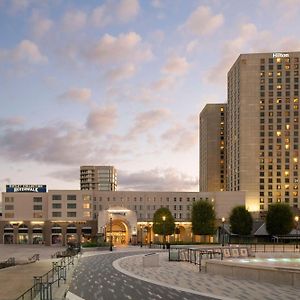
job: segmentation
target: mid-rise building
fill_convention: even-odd
[[[81,190],[89,190],[110,191],[116,191],[117,187],[117,173],[116,169],[112,166],[80,166],[80,184]]]
[[[199,158],[201,168],[199,168],[199,190],[202,192],[224,191],[226,186],[225,160],[226,138],[225,126],[226,108],[226,104],[207,104],[200,114],[199,125],[200,123],[199,136],[200,145]]]

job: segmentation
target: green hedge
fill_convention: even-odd
[[[87,242],[89,243],[84,243],[80,246],[87,248],[94,247],[108,247],[109,245],[109,243],[103,242],[98,243],[96,242]]]

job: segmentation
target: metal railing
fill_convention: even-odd
[[[183,248],[171,247],[169,250],[169,261],[183,261],[191,263],[198,265],[199,269],[199,273],[202,269],[202,259],[204,258],[209,259],[218,258],[222,260],[223,258],[223,253],[221,249],[219,248],[207,248],[203,249],[197,248]]]
[[[297,253],[298,251],[300,254],[300,249],[298,244],[292,244],[284,243],[282,244],[274,243],[272,244],[247,244],[248,247],[254,252],[293,252]]]
[[[60,287],[61,282],[66,283],[67,277],[67,269],[69,269],[71,265],[74,265],[74,259],[77,258],[77,260],[82,253],[78,253],[74,256],[70,256],[61,258],[58,262],[52,262],[52,269],[47,272],[41,276],[34,276],[33,280],[34,282],[33,286],[27,290],[15,300],[53,300],[53,286],[56,282],[58,287]]]

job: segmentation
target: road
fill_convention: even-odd
[[[91,256],[82,258],[74,273],[70,291],[74,294],[81,297],[86,300],[107,300],[118,299],[145,300],[166,299],[179,300],[202,300],[215,299],[173,289],[150,283],[128,276],[116,270],[112,265],[113,261],[119,258],[126,256],[135,255],[142,252],[119,253],[113,253]]]

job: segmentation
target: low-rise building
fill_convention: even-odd
[[[235,205],[245,205],[245,192],[165,192],[119,191],[73,190],[50,190],[46,192],[11,191],[2,193],[3,205],[3,214],[0,224],[0,243],[40,243],[48,245],[60,244],[64,245],[69,242],[83,242],[91,240],[97,236],[101,236],[108,241],[112,237],[114,244],[134,244],[138,242],[148,243],[158,241],[161,237],[154,235],[152,229],[152,222],[155,211],[162,207],[168,207],[175,219],[177,229],[175,235],[168,238],[172,240],[190,241],[192,237],[191,230],[191,216],[192,204],[198,200],[207,200],[213,204],[217,219],[228,218],[230,211]]]

